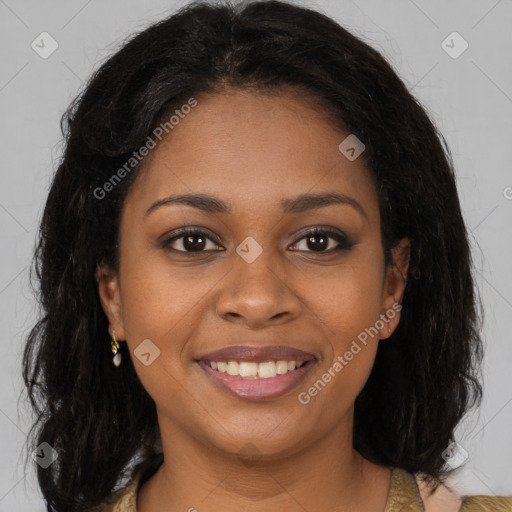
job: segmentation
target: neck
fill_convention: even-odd
[[[221,510],[228,512],[243,510],[247,512],[259,512],[271,510],[293,511],[326,510],[363,510],[380,512],[384,510],[390,486],[390,469],[367,462],[352,446],[351,429],[337,428],[314,443],[286,454],[265,456],[252,449],[253,456],[242,456],[218,450],[191,438],[189,434],[166,424],[165,420],[161,422],[162,442],[164,461],[158,471],[140,488],[137,504],[137,512],[184,511],[211,512]],[[244,452],[252,453],[250,444]]]

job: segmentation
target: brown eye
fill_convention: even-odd
[[[303,248],[296,247],[296,250],[304,250],[307,252],[330,253],[342,250],[348,250],[355,244],[348,240],[348,238],[340,233],[328,230],[314,229],[316,230],[311,231],[292,245],[297,246],[301,240],[306,240],[302,247]]]
[[[212,238],[202,231],[196,230],[189,230],[183,231],[180,234],[164,240],[160,244],[163,248],[167,248],[177,252],[190,253],[198,253],[205,252],[209,241],[213,246],[209,250],[215,250],[219,247],[212,239]]]
[[[182,244],[186,251],[200,251],[204,249],[206,245],[206,238],[201,235],[188,235],[182,238]]]
[[[323,234],[315,234],[307,237],[307,244],[308,248],[314,251],[322,251],[326,250],[329,244],[329,237]]]

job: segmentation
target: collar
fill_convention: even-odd
[[[384,512],[426,512],[422,499],[420,491],[413,475],[400,468],[394,467],[391,474],[391,484],[386,507]],[[109,505],[101,510],[101,512],[137,512],[136,505],[138,491],[144,479],[145,473],[141,470],[133,477],[125,487],[116,491],[109,501]]]

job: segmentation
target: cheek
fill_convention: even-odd
[[[355,398],[364,385],[371,371],[379,341],[379,330],[375,324],[380,320],[383,268],[379,256],[371,252],[365,257],[361,250],[361,257],[357,259],[357,263],[340,266],[338,270],[332,273],[328,288],[318,289],[318,300],[315,310],[329,342],[330,346],[321,370],[325,380],[333,383],[328,385],[338,398],[341,396]]]
[[[194,279],[184,280],[182,276],[187,272],[182,269],[176,269],[172,271],[169,266],[164,264],[161,256],[157,257],[147,251],[143,253],[136,250],[126,251],[120,268],[121,280],[120,294],[121,298],[122,314],[128,343],[132,352],[144,339],[149,339],[160,349],[162,354],[172,351],[174,360],[176,354],[181,348],[181,340],[176,336],[187,337],[187,325],[200,301],[205,285]]]
[[[353,258],[353,263],[342,265],[330,273],[327,284],[323,281],[316,291],[318,299],[315,309],[318,316],[329,326],[332,337],[339,340],[336,344],[340,350],[346,345],[348,338],[356,337],[367,328],[373,326],[378,319],[381,311],[382,291],[383,267],[378,255],[373,257],[371,252],[367,256],[361,250],[359,254]]]
[[[181,269],[175,269],[171,272],[169,266],[162,263],[162,258],[155,258],[147,253],[138,255],[134,250],[130,255],[126,256],[121,266],[121,295],[122,315],[126,333],[126,340],[136,372],[143,386],[158,405],[174,404],[173,411],[186,407],[188,395],[180,384],[184,379],[184,349],[198,323],[203,299],[208,289],[208,283],[192,276],[192,272]],[[143,358],[143,353],[150,353],[149,357]],[[143,352],[140,347],[145,347]]]
[[[171,282],[160,274],[156,268],[144,263],[132,264],[128,258],[121,274],[121,299],[124,325],[127,333],[127,340],[133,344],[150,337],[156,344],[161,337],[162,331],[166,324],[167,330],[172,329],[173,317],[179,314],[180,301],[169,301],[173,287]],[[178,311],[174,311],[177,307]]]
[[[190,362],[190,355],[187,350],[191,339],[203,320],[211,303],[211,293],[221,276],[213,268],[208,271],[199,271],[192,266],[180,265],[171,266],[165,254],[161,252],[134,249],[130,252],[125,251],[126,256],[122,262],[120,270],[121,276],[121,295],[122,315],[128,343],[137,371],[144,375],[151,366],[141,365],[134,352],[143,340],[149,339],[161,352],[154,363],[176,378],[182,378],[184,370]]]

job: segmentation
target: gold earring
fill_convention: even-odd
[[[121,364],[122,354],[118,352],[119,348],[119,344],[117,338],[116,340],[115,331],[114,329],[112,332],[111,344],[111,348],[112,352],[114,355],[113,360],[113,364],[117,367]]]

